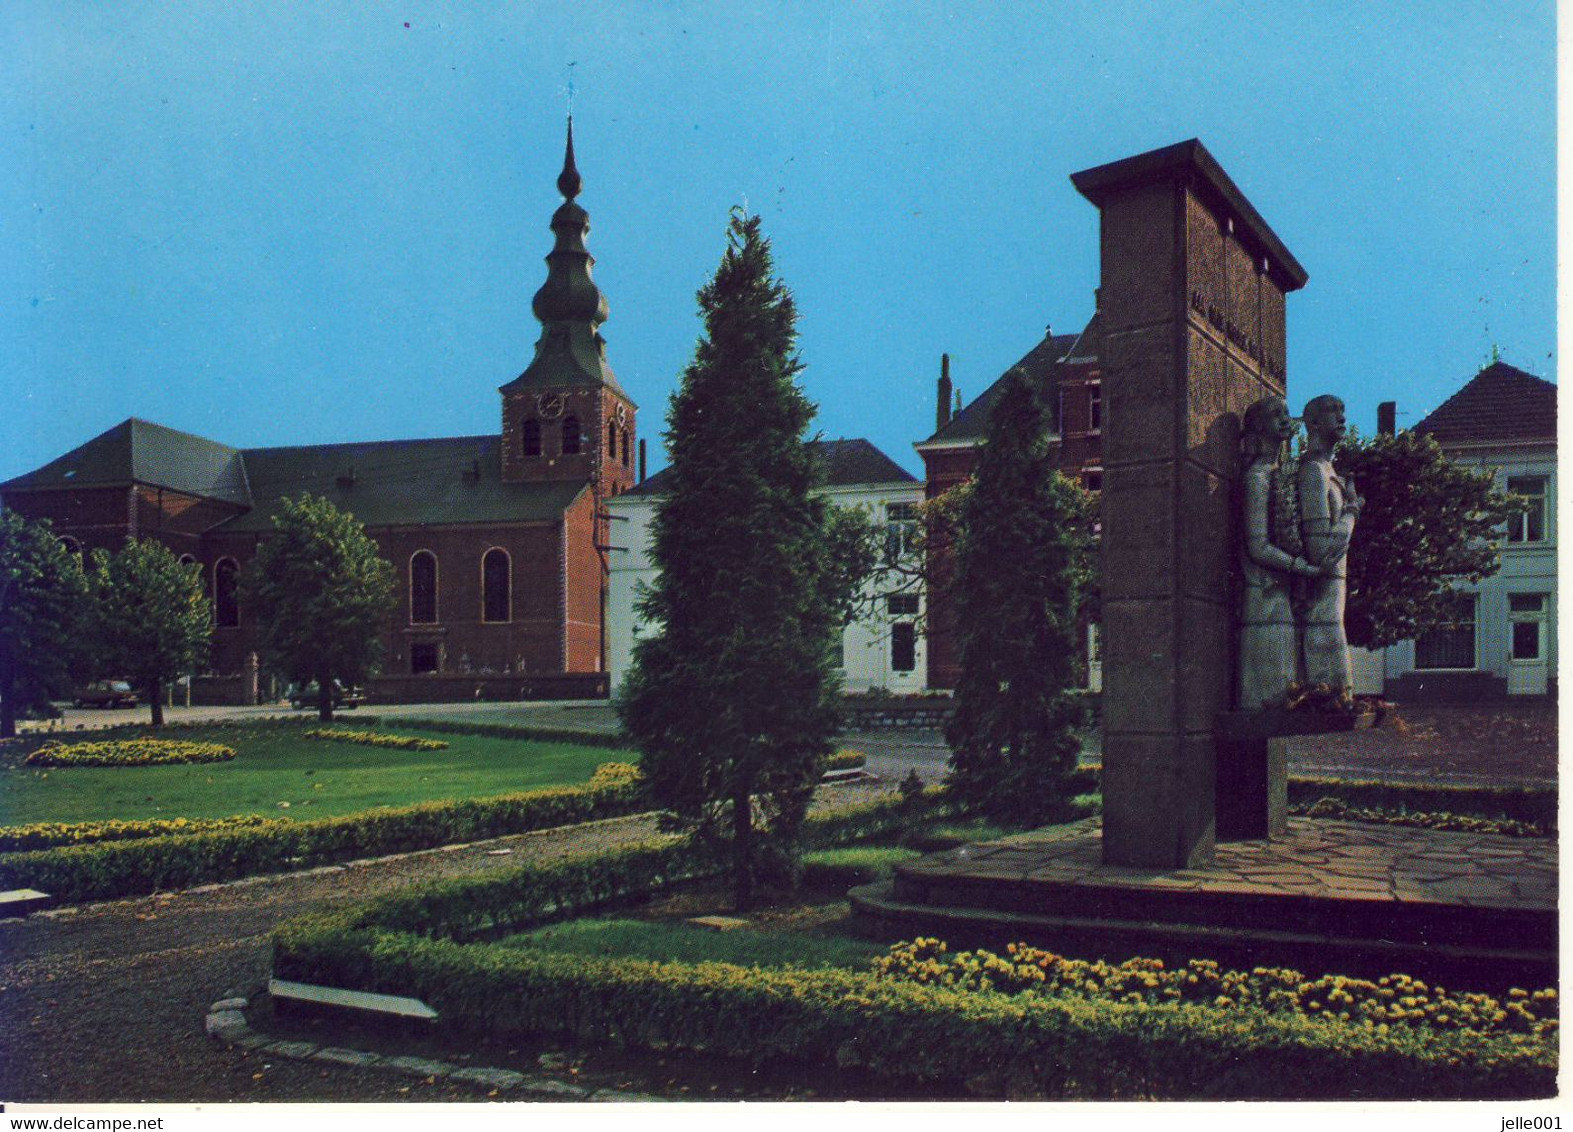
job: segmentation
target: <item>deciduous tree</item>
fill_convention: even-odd
[[[80,560],[52,533],[47,522],[29,523],[14,511],[0,509],[0,738],[15,737],[18,714],[39,700],[68,693],[75,678],[83,674],[76,667],[85,652],[88,600],[86,580]]]
[[[273,520],[273,531],[265,537],[242,577],[241,594],[256,616],[258,648],[264,663],[298,682],[317,682],[319,719],[332,720],[334,682],[355,683],[373,672],[382,650],[379,635],[394,606],[393,570],[358,521],[321,497],[284,498]]]
[[[115,554],[95,549],[91,576],[93,641],[99,672],[128,678],[150,704],[152,727],[164,723],[162,697],[165,687],[178,677],[207,666],[212,626],[212,606],[205,594],[199,565],[182,563],[166,546],[152,539],[131,539]]]
[[[1450,611],[1447,597],[1456,581],[1477,582],[1497,572],[1503,523],[1521,510],[1521,504],[1494,486],[1492,471],[1454,463],[1431,436],[1408,431],[1365,438],[1350,434],[1335,451],[1335,466],[1340,475],[1351,478],[1364,501],[1348,554],[1349,589],[1344,625],[1351,645],[1375,649],[1409,639],[1446,619]]]

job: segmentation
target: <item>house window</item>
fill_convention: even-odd
[[[437,673],[439,666],[439,648],[437,644],[432,642],[415,642],[410,645],[410,672],[415,675],[431,673]]]
[[[576,454],[580,452],[582,439],[578,417],[570,415],[563,419],[561,438],[562,438],[561,451],[562,455]]]
[[[1435,627],[1419,635],[1415,642],[1415,669],[1474,669],[1476,665],[1476,594],[1454,594],[1451,599],[1449,612],[1444,620]]]
[[[524,422],[522,427],[523,449],[523,455],[527,457],[536,457],[542,455],[542,430],[540,421],[532,418]]]
[[[1511,659],[1519,661],[1537,661],[1542,659],[1543,636],[1542,625],[1546,616],[1549,594],[1513,594],[1508,596],[1511,625]]]
[[[412,555],[409,565],[410,607],[410,619],[412,623],[435,623],[438,619],[437,592],[437,558],[431,551],[421,550]]]
[[[234,559],[224,558],[215,565],[214,582],[214,594],[215,622],[218,627],[237,627],[240,622],[238,600],[238,580],[239,568]]]
[[[893,563],[914,548],[917,534],[917,519],[916,506],[911,503],[892,503],[886,505],[886,542],[885,555],[887,563]]]
[[[508,622],[511,616],[511,564],[508,554],[501,549],[493,548],[484,554],[482,566],[483,602],[482,620],[486,622]]]
[[[887,595],[887,612],[893,616],[913,616],[919,612],[919,598],[917,594],[909,593]]]
[[[1100,492],[1102,487],[1103,473],[1102,468],[1088,468],[1083,470],[1082,477],[1083,487],[1090,492]]]
[[[1088,388],[1088,432],[1101,432],[1101,383],[1093,383]]]
[[[900,622],[892,625],[891,640],[891,667],[894,672],[912,672],[916,666],[916,630],[913,622]]]
[[[1508,492],[1521,497],[1527,505],[1527,511],[1510,519],[1506,538],[1509,543],[1531,543],[1542,542],[1546,540],[1547,496],[1547,477],[1509,477],[1506,484]]]

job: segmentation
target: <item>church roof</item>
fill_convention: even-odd
[[[237,449],[194,435],[132,418],[37,470],[0,485],[0,492],[36,489],[142,485],[169,489],[249,508],[215,529],[228,532],[267,532],[282,497],[308,493],[324,497],[369,527],[539,522],[555,520],[588,485],[582,482],[502,483],[500,438],[496,435],[267,448]]]
[[[1415,431],[1431,435],[1442,445],[1477,444],[1495,442],[1556,441],[1556,385],[1499,361],[1482,370],[1462,388],[1415,426]]]
[[[243,452],[255,507],[216,528],[223,532],[265,532],[272,529],[271,518],[283,497],[307,493],[325,498],[370,528],[554,521],[588,485],[582,482],[504,483],[501,478],[501,439],[495,435],[465,437],[334,444],[313,446],[250,449]]]
[[[986,438],[991,414],[1005,387],[1003,374],[992,385],[955,415],[948,424],[918,445],[964,442],[981,442]],[[1029,377],[1046,383],[1052,382],[1054,364],[1067,356],[1085,333],[1046,336],[1005,372],[1018,368],[1025,370]],[[1096,353],[1089,345],[1087,353]]]
[[[867,439],[818,440],[810,442],[810,447],[821,464],[824,487],[847,487],[871,484],[914,484],[918,481]],[[641,484],[623,494],[661,495],[670,487],[672,469],[666,468],[646,478]]]
[[[0,491],[142,485],[165,488],[200,497],[244,505],[251,503],[241,451],[208,439],[132,417],[38,469],[0,484]]]

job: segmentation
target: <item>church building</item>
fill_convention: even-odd
[[[555,243],[532,308],[542,327],[532,360],[519,376],[500,387],[500,428],[490,435],[272,448],[240,448],[132,418],[40,468],[0,485],[0,503],[30,520],[47,518],[70,547],[117,549],[127,537],[155,538],[201,568],[215,607],[211,677],[197,681],[199,699],[251,703],[267,690],[267,674],[257,674],[254,614],[239,600],[237,580],[267,532],[282,499],[310,493],[356,516],[396,570],[398,603],[384,632],[383,674],[370,687],[373,701],[558,698],[606,695],[607,501],[636,485],[637,409],[608,363],[600,328],[608,316],[607,301],[592,280],[588,213],[576,202],[583,183],[575,164],[570,120],[563,169],[556,183],[565,200],[550,220]]]

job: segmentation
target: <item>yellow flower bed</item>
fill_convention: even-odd
[[[445,750],[451,745],[445,741],[394,735],[371,731],[354,731],[338,729],[312,729],[305,732],[305,737],[309,738],[389,749],[424,751]]]
[[[0,828],[0,852],[20,852],[63,846],[237,829],[288,825],[283,821],[256,815],[245,815],[233,817],[204,819],[175,818],[171,819],[123,820],[116,819],[80,823],[46,822]]]
[[[951,953],[943,940],[921,938],[893,946],[889,954],[874,961],[876,976],[958,989],[1007,993],[1060,994],[1134,1003],[1195,1002],[1226,1009],[1241,1007],[1358,1023],[1383,1034],[1394,1026],[1424,1026],[1482,1033],[1522,1033],[1550,1039],[1557,1028],[1558,996],[1554,989],[1510,991],[1505,1002],[1481,993],[1452,994],[1406,975],[1395,974],[1372,980],[1329,975],[1312,980],[1288,968],[1256,968],[1250,971],[1226,970],[1211,960],[1192,960],[1182,968],[1168,970],[1161,959],[1136,958],[1119,964],[1069,959],[1020,943],[1008,945],[1004,957],[985,950]]]
[[[219,744],[148,738],[66,744],[56,741],[46,742],[25,759],[28,765],[50,767],[111,766],[140,766],[207,763],[231,760],[236,757],[236,749]]]

